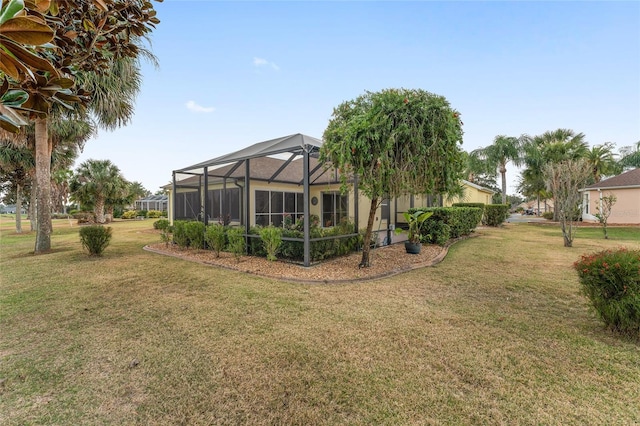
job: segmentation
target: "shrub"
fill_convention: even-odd
[[[148,211],[146,210],[142,210],[138,211],[137,217],[138,216],[140,216],[146,218],[147,216]]]
[[[153,223],[153,228],[159,230],[166,230],[170,225],[170,224],[169,220],[165,219],[159,219]]]
[[[510,205],[506,204],[490,204],[485,206],[485,217],[484,221],[485,225],[495,227],[499,226],[509,217],[509,213]]]
[[[188,221],[185,225],[185,232],[188,239],[188,247],[196,249],[204,249],[205,230],[205,226],[203,222],[195,221]]]
[[[77,224],[94,224],[95,222],[95,216],[93,212],[77,212],[73,214],[73,218],[77,220]]]
[[[224,226],[221,224],[213,224],[206,227],[205,240],[209,248],[214,251],[218,258],[220,253],[224,248],[226,243],[226,235]]]
[[[265,250],[267,254],[267,260],[273,261],[277,259],[276,255],[282,243],[282,235],[283,231],[282,228],[271,226],[265,227],[260,230],[260,236]]]
[[[608,327],[618,332],[640,336],[640,250],[628,250],[623,248],[616,250],[606,250],[589,255],[584,255],[574,265],[579,277],[584,294],[588,297],[599,316]]]
[[[439,221],[447,224],[450,228],[450,238],[458,238],[472,233],[481,221],[483,212],[483,209],[476,207],[436,207],[432,208],[409,209],[409,213],[411,214],[418,210],[423,211],[430,211],[434,213],[423,225],[421,234],[425,236],[424,226],[431,221]]]
[[[81,227],[79,233],[82,246],[89,252],[89,255],[101,256],[103,252],[109,244],[112,234],[112,228],[98,225],[94,225],[90,226]]]
[[[149,218],[158,218],[162,217],[162,214],[163,212],[156,210],[149,210],[147,213],[146,217]]]
[[[542,217],[548,220],[553,220],[554,214],[553,212],[544,212],[542,215]]]
[[[181,248],[185,248],[189,247],[189,239],[186,232],[186,221],[174,221],[173,238],[173,242]]]
[[[134,219],[139,215],[137,210],[129,210],[124,212],[123,212],[121,216],[122,219]]]
[[[231,227],[233,228],[228,228],[227,233],[228,245],[227,247],[230,252],[233,253],[237,261],[239,261],[241,256],[245,253],[245,244],[244,229],[240,227]]]
[[[441,221],[432,220],[434,221],[428,221],[424,224],[423,229],[423,237],[424,241],[431,244],[435,244],[443,246],[449,241],[451,233],[451,229],[449,225]]]

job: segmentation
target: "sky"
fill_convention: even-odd
[[[161,22],[151,36],[151,49],[159,60],[159,67],[143,62],[143,83],[130,124],[112,132],[100,130],[96,137],[88,141],[75,166],[88,159],[111,160],[128,180],[140,182],[153,193],[171,181],[172,171],[238,150],[254,143],[296,133],[321,138],[335,107],[366,92],[392,88],[422,89],[443,96],[461,113],[465,133],[462,148],[467,152],[490,145],[497,135],[536,135],[563,127],[584,133],[591,146],[610,141],[621,147],[640,141],[640,2],[558,1],[554,2],[372,1],[273,1],[247,2],[166,0],[154,4]],[[507,167],[508,194],[514,194],[519,170]]]

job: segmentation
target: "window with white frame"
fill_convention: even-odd
[[[286,219],[290,218],[292,224],[304,215],[303,197],[303,193],[280,191],[273,191],[255,190],[255,225],[268,226],[271,224],[275,226],[282,226]]]

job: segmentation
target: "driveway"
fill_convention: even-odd
[[[541,222],[547,222],[548,220],[542,217],[540,217],[532,215],[523,215],[518,213],[514,213],[510,215],[510,216],[507,220],[508,223],[518,223]]]

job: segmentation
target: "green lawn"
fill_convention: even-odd
[[[305,424],[634,424],[640,421],[640,344],[614,335],[601,327],[581,293],[572,264],[581,254],[607,247],[640,248],[640,228],[611,228],[609,241],[602,239],[601,229],[580,229],[572,249],[564,248],[558,227],[512,224],[500,229],[479,230],[479,236],[455,244],[442,264],[379,280],[354,284],[305,285],[285,283],[192,263],[143,251],[143,245],[161,240],[150,220],[113,223],[114,237],[103,258],[90,258],[81,251],[77,227],[55,220],[52,253],[34,256],[34,233],[14,234],[9,219],[0,217],[0,423],[4,425],[53,424]]]

